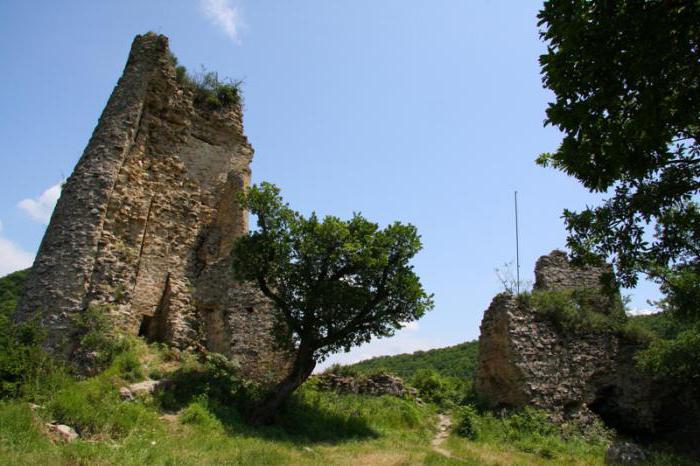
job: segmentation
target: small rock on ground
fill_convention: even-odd
[[[136,383],[129,385],[127,389],[133,394],[137,394],[142,393],[151,394],[170,385],[171,381],[168,379],[164,379],[160,380],[148,380]]]
[[[60,439],[67,442],[71,442],[75,440],[79,437],[78,433],[71,427],[66,425],[60,424],[55,424],[51,423],[46,425],[50,433],[54,434]]]
[[[605,460],[605,464],[618,465],[638,465],[647,461],[647,454],[638,446],[632,443],[626,442],[622,442],[620,443],[616,443],[609,447],[606,453]]]

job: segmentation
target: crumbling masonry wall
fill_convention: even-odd
[[[68,357],[75,348],[72,335],[74,316],[95,305],[102,309],[125,331],[183,347],[200,345],[239,359],[246,375],[262,380],[276,379],[286,366],[286,357],[275,349],[271,332],[275,309],[253,288],[233,283],[229,257],[235,239],[248,231],[247,213],[236,204],[234,195],[249,184],[253,150],[243,132],[241,106],[216,109],[195,103],[192,87],[178,83],[165,36],[149,33],[135,38],[123,73],[108,102],[81,159],[66,182],[31,271],[15,317],[21,321],[38,315],[49,334],[49,343]]]

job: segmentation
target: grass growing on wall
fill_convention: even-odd
[[[226,78],[220,78],[217,72],[209,71],[203,67],[199,72],[189,73],[186,67],[179,65],[176,57],[171,53],[170,58],[176,73],[176,79],[180,84],[193,90],[195,105],[204,106],[211,109],[215,109],[228,108],[241,105],[242,101],[241,86],[243,81]]]

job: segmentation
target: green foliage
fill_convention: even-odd
[[[0,278],[0,318],[4,319],[2,323],[6,322],[14,311],[19,297],[24,285],[24,283],[29,272],[29,268],[25,270],[17,271]]]
[[[236,407],[242,408],[259,397],[259,387],[255,384],[240,377],[239,372],[240,366],[238,362],[217,353],[208,353],[204,361],[200,361],[193,357],[182,358],[180,368],[167,376],[173,383],[168,389],[156,394],[157,402],[163,409],[172,410],[177,410],[187,406],[194,402],[205,400],[212,406],[217,405]]]
[[[396,222],[382,229],[358,214],[345,221],[329,215],[320,220],[314,212],[307,219],[283,202],[278,188],[268,182],[247,189],[239,198],[241,204],[257,217],[258,229],[237,240],[232,256],[234,274],[237,280],[254,283],[279,309],[276,331],[277,340],[281,347],[295,354],[292,373],[272,391],[250,416],[257,423],[268,422],[280,405],[312,372],[317,362],[340,350],[348,351],[351,347],[370,341],[372,337],[390,337],[406,323],[420,318],[433,307],[432,297],[425,292],[410,262],[422,246],[415,227]]]
[[[478,341],[469,341],[454,346],[391,356],[382,356],[362,361],[347,367],[354,369],[361,373],[376,372],[380,370],[395,374],[406,380],[410,379],[418,370],[426,368],[431,369],[443,376],[471,380],[476,366],[478,355]]]
[[[230,108],[241,104],[241,90],[242,81],[238,80],[220,79],[217,72],[208,71],[202,67],[202,71],[191,76],[187,74],[184,67],[177,67],[176,74],[184,83],[192,88],[194,92],[194,104],[201,105],[213,109]]]
[[[454,429],[455,433],[460,436],[472,440],[476,440],[479,436],[479,423],[477,411],[470,405],[460,406],[460,407],[454,411],[454,416],[455,420]]]
[[[53,396],[47,407],[48,411],[56,421],[73,427],[83,436],[94,436],[103,434],[112,437],[122,437],[134,431],[152,428],[157,420],[157,415],[140,403],[130,403],[121,401],[116,387],[108,377],[97,377],[83,381],[68,383]]]
[[[144,377],[144,370],[137,354],[132,351],[125,350],[115,355],[111,363],[111,367],[105,372],[108,374],[115,374],[127,381],[132,382],[141,381]]]
[[[340,376],[355,377],[360,375],[360,373],[355,367],[347,365],[342,365],[337,363],[332,365],[325,369],[323,373],[334,374]]]
[[[318,361],[338,350],[348,351],[351,347],[368,341],[374,336],[390,336],[405,323],[418,319],[433,306],[432,297],[426,294],[409,262],[422,246],[415,227],[396,222],[383,229],[357,214],[347,221],[329,215],[320,221],[314,212],[307,218],[289,208],[282,200],[277,187],[267,182],[249,189],[241,201],[257,217],[258,229],[237,241],[234,251],[234,271],[239,280],[252,281],[278,306],[295,342],[309,347]]]
[[[611,192],[612,196],[600,206],[577,213],[566,210],[564,214],[569,232],[568,243],[575,257],[582,262],[598,263],[611,258],[623,285],[635,285],[641,272],[657,281],[666,297],[660,304],[675,323],[662,329],[662,333],[671,329],[676,336],[664,335],[657,341],[635,324],[626,326],[622,333],[651,345],[638,359],[643,366],[658,376],[669,376],[691,388],[697,383],[697,373],[688,364],[700,360],[696,339],[697,327],[694,321],[700,320],[700,209],[696,203],[700,185],[700,2],[630,1],[608,2],[597,0],[582,2],[547,1],[539,15],[542,37],[548,44],[547,53],[541,57],[544,85],[553,91],[556,99],[547,109],[547,123],[558,127],[565,135],[557,152],[540,156],[539,163],[552,166],[575,177],[592,191]]]
[[[171,52],[169,56],[170,61],[175,70],[176,81],[185,87],[192,89],[194,96],[194,101],[195,105],[204,106],[210,109],[219,109],[240,106],[242,102],[241,93],[241,89],[242,81],[238,80],[224,79],[220,79],[217,72],[209,71],[202,66],[200,72],[190,74],[185,66],[179,65],[177,57]]]
[[[451,407],[461,402],[465,398],[467,389],[470,387],[467,381],[455,378],[442,376],[431,368],[423,368],[416,371],[409,382],[411,386],[417,389],[421,398],[425,401],[430,402],[442,407]]]
[[[671,312],[657,312],[659,313],[644,315],[632,316],[628,317],[628,321],[647,330],[655,336],[659,338],[670,339],[675,337],[684,327],[673,315]]]
[[[187,406],[180,414],[179,419],[182,424],[193,424],[210,427],[218,423],[217,419],[210,412],[205,401],[199,400],[201,401],[196,401]]]
[[[91,362],[96,370],[102,370],[109,366],[117,355],[128,352],[134,345],[134,340],[116,331],[109,317],[110,307],[106,306],[90,306],[84,311],[73,316],[73,322],[79,343],[78,347],[85,353],[93,353],[94,357]],[[123,364],[128,365],[134,361],[123,360]],[[135,372],[134,376],[139,376]]]
[[[455,432],[458,436],[483,445],[506,446],[520,452],[531,454],[546,460],[555,460],[555,464],[569,464],[563,458],[601,457],[611,437],[611,433],[597,425],[579,429],[571,429],[567,432],[551,422],[544,412],[528,407],[523,409],[495,412],[486,410],[481,412],[472,406],[467,405],[458,408],[454,413],[455,425]]]
[[[16,324],[12,320],[12,316],[29,270],[25,270],[10,274],[0,279],[0,399],[33,395],[37,395],[40,386],[51,387],[62,372],[62,368],[54,360],[41,346],[46,335],[37,322],[32,321]]]
[[[664,377],[688,387],[697,392],[700,385],[700,322],[687,327],[672,338],[668,339],[656,339],[652,341],[648,348],[637,355],[637,360],[641,367],[656,376]]]
[[[584,289],[576,289],[572,290],[542,290],[534,291],[529,297],[523,298],[523,302],[528,304],[539,314],[547,318],[560,330],[583,333],[588,332],[602,332],[619,331],[626,320],[622,302],[617,298],[605,295],[596,290]]]
[[[564,132],[564,138],[556,153],[540,155],[539,162],[556,168],[576,178],[592,191],[615,191],[602,206],[578,213],[565,211],[571,250],[582,259],[592,261],[605,257],[613,257],[619,277],[625,285],[635,285],[639,271],[654,275],[657,267],[675,264],[696,263],[700,235],[700,212],[692,199],[700,189],[700,51],[700,6],[699,2],[631,1],[546,1],[539,17],[541,36],[547,43],[547,53],[540,57],[544,85],[554,92],[555,99],[547,109],[547,122]],[[656,233],[650,243],[648,230],[655,227]]]

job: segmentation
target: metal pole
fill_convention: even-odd
[[[516,284],[517,294],[520,295],[520,274],[519,251],[519,242],[518,219],[518,194],[516,189],[514,194],[515,208],[515,221],[516,243]]]

